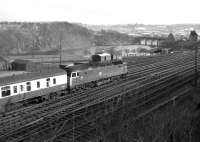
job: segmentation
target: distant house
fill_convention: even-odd
[[[140,45],[131,45],[127,46],[121,46],[117,47],[116,51],[117,49],[118,51],[121,50],[121,55],[122,57],[129,56],[142,56],[149,55],[148,53],[150,52],[151,48],[150,46]]]
[[[101,54],[96,54],[92,56],[92,61],[99,62],[103,62],[112,60],[111,59],[111,54],[107,53],[99,53]]]
[[[165,38],[159,37],[140,37],[140,45],[145,45],[153,47],[159,47],[162,42]]]
[[[0,55],[0,70],[9,70],[11,67],[9,63],[2,57]]]

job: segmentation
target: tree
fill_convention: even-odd
[[[194,45],[199,43],[197,43],[198,37],[198,33],[197,35],[196,31],[191,31],[189,37],[188,41],[184,44],[185,47],[189,49],[195,49],[192,47],[196,46]]]
[[[171,32],[168,36],[167,40],[170,42],[175,42],[175,38],[173,34]]]
[[[198,33],[197,35],[196,31],[192,30],[194,31],[191,31],[189,37],[189,41],[194,42],[196,42],[198,38]]]
[[[108,51],[111,55],[115,55],[115,47],[113,46],[114,47],[110,47],[108,50]]]
[[[176,46],[176,41],[174,35],[171,33],[170,33],[167,38],[167,39],[164,40],[162,44],[163,47],[168,48],[175,48]]]

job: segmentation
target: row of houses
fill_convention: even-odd
[[[166,38],[158,37],[140,37],[139,43],[140,45],[144,45],[154,47],[159,47]]]

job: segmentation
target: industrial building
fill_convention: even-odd
[[[34,62],[29,60],[17,59],[11,62],[12,70],[18,71],[22,71],[35,72],[41,72],[43,70],[48,70],[48,69],[56,66],[58,65],[48,64],[38,62]]]

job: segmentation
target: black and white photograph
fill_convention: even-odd
[[[200,142],[200,44],[200,1],[196,0],[0,0],[0,142]]]

